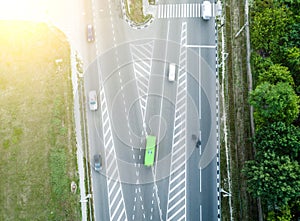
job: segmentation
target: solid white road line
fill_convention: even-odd
[[[202,221],[202,205],[200,205],[200,221]]]
[[[202,169],[200,166],[199,171],[200,169],[199,174],[200,172],[199,176],[200,174],[200,180],[199,178],[200,182],[200,192],[202,192]]]
[[[199,122],[200,124],[201,114],[201,106],[202,108],[201,101],[201,91],[202,87],[201,80],[201,48],[199,48],[199,63],[198,61],[199,65],[199,83],[198,81],[199,85]]]
[[[215,49],[216,47],[216,45],[186,45],[186,47],[193,48],[210,48]]]

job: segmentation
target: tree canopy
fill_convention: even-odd
[[[274,122],[279,121],[290,123],[294,121],[297,117],[299,113],[299,97],[295,93],[292,87],[287,83],[280,82],[275,85],[273,85],[267,82],[264,82],[256,87],[256,89],[250,93],[249,101],[252,106],[253,104],[254,110],[254,115],[257,125],[263,125]]]
[[[300,193],[300,169],[299,165],[297,161],[291,161],[289,157],[284,155],[282,156],[278,155],[273,151],[269,150],[262,153],[257,159],[246,162],[243,172],[247,178],[248,190],[251,193],[256,197],[260,197],[270,206],[282,206],[286,205],[292,199],[299,197]]]
[[[249,95],[249,102],[254,108],[254,118],[256,125],[255,136],[253,140],[253,144],[256,149],[255,159],[251,160],[246,163],[243,171],[247,177],[249,193],[254,196],[261,197],[264,214],[267,220],[276,220],[280,221],[295,220],[299,215],[300,207],[299,172],[300,156],[299,152],[300,140],[300,125],[299,104],[300,86],[300,0],[256,0],[250,3],[251,8],[250,13],[251,17],[250,22],[251,46],[252,50],[251,55],[251,62],[253,69],[253,82],[256,87]]]
[[[260,74],[258,78],[259,84],[264,82],[268,82],[271,84],[276,84],[279,82],[285,82],[289,84],[294,87],[294,81],[292,76],[290,72],[287,67],[285,67],[279,64],[273,64],[275,65],[271,65],[268,70]]]
[[[300,94],[300,49],[296,47],[292,47],[294,48],[290,48],[286,49],[286,54],[285,59],[286,57],[286,62],[285,62],[290,71],[291,71],[296,87],[295,89],[297,94]]]
[[[287,8],[283,7],[277,8],[272,7],[268,7],[263,10],[256,13],[251,26],[251,41],[252,45],[255,49],[260,51],[260,54],[265,57],[266,56],[270,56],[272,53],[272,57],[276,59],[276,58],[280,52],[281,46],[288,42],[289,30],[290,24],[293,22],[290,16],[291,12]]]
[[[290,158],[294,160],[298,159],[299,155],[300,147],[300,129],[292,124],[286,124],[282,122],[276,122],[271,124],[270,124],[259,129],[256,132],[254,140],[254,144],[258,155],[267,151],[273,151],[279,155],[286,155],[290,157]]]

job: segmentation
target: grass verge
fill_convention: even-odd
[[[127,17],[135,24],[137,25],[141,25],[145,23],[151,19],[153,17],[150,15],[146,15],[146,17],[143,13],[143,4],[142,0],[125,0],[125,5]]]
[[[221,186],[226,188],[228,182],[227,177],[227,169],[231,171],[232,190],[233,216],[233,220],[242,220],[246,221],[251,220],[257,220],[256,201],[246,192],[246,180],[241,171],[245,162],[253,157],[251,142],[250,117],[250,107],[248,103],[248,82],[246,68],[246,42],[244,32],[241,32],[239,36],[236,35],[245,23],[244,14],[244,3],[237,0],[231,0],[222,3],[225,5],[225,11],[226,21],[225,25],[226,37],[226,51],[229,55],[226,61],[226,65],[225,86],[225,96],[228,125],[228,139],[230,168],[226,167],[226,159],[224,159],[224,150],[221,145],[221,169],[222,177]],[[222,197],[222,220],[230,220],[228,205],[229,198]]]
[[[79,194],[72,194],[70,190],[71,181],[78,183],[75,137],[74,135],[72,89],[70,78],[70,50],[66,37],[58,30],[45,24],[21,21],[0,21],[0,28],[0,59],[0,173],[0,220],[80,220]]]

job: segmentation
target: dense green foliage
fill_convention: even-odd
[[[300,130],[295,126],[290,124],[286,124],[282,122],[275,122],[257,130],[255,135],[254,144],[257,149],[257,156],[267,151],[273,151],[279,155],[286,155],[290,157],[290,158],[294,160],[298,159],[299,155],[300,147]]]
[[[245,174],[248,179],[248,191],[257,197],[260,196],[266,201],[269,206],[285,206],[289,200],[294,199],[300,196],[300,168],[297,159],[299,158],[300,142],[300,130],[293,125],[288,125],[282,122],[275,122],[275,123],[268,125],[257,130],[254,140],[257,153],[255,159],[247,162],[244,171]]]
[[[287,67],[288,67],[292,74],[296,87],[295,89],[298,95],[300,95],[300,49],[296,47],[292,47],[294,48],[288,48],[286,51],[286,59],[287,59],[285,63]],[[300,43],[300,38],[299,41]]]
[[[292,219],[291,210],[289,206],[284,206],[278,210],[273,210],[269,212],[267,217],[267,221],[272,221],[276,220],[281,221],[290,221]]]
[[[288,68],[279,64],[274,64],[269,67],[269,69],[260,74],[258,78],[258,82],[259,84],[265,82],[267,82],[271,84],[276,84],[279,82],[284,82],[288,83],[292,86],[294,86],[294,81]]]
[[[251,33],[252,44],[255,49],[259,51],[260,54],[264,57],[271,57],[276,60],[278,56],[281,52],[281,46],[284,46],[288,40],[288,35],[289,33],[288,28],[291,23],[290,15],[290,11],[283,7],[281,8],[265,8],[263,11],[256,13],[253,22]]]
[[[277,155],[273,150],[269,150],[262,153],[254,160],[248,161],[244,169],[244,171],[248,179],[248,190],[256,197],[261,197],[268,204],[266,205],[274,207],[277,206],[282,206],[286,205],[292,199],[294,199],[299,196],[300,192],[300,167],[297,161],[291,160],[288,156],[284,155]]]
[[[294,121],[297,117],[299,113],[299,97],[295,93],[292,87],[288,83],[284,83],[280,82],[274,85],[267,82],[264,82],[256,87],[256,89],[250,93],[250,103],[254,108],[255,110],[254,114],[256,122],[259,126],[274,122],[279,121],[290,123]]]
[[[251,32],[253,80],[256,85],[255,89],[249,94],[249,102],[254,108],[254,117],[256,125],[256,131],[253,143],[256,151],[254,160],[247,161],[243,170],[247,179],[248,187],[248,191],[255,197],[260,197],[263,204],[263,209],[266,220],[277,220],[284,221],[293,220],[298,221],[300,208],[300,158],[299,154],[300,144],[300,130],[299,105],[300,85],[300,16],[299,12],[300,0],[256,0],[251,7]]]

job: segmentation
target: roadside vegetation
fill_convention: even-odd
[[[255,150],[255,155],[252,160],[248,160],[243,170],[243,172],[247,179],[247,190],[254,197],[261,199],[264,220],[297,221],[300,217],[300,128],[299,107],[300,101],[299,97],[300,93],[300,12],[299,14],[300,1],[276,0],[256,0],[251,7],[251,23],[252,65],[254,78],[255,88],[249,95],[249,102],[254,108],[254,117],[256,129],[254,138],[252,139]]]
[[[63,33],[53,27],[49,27],[45,24],[21,21],[0,21],[0,28],[0,115],[0,220],[81,220],[78,189],[76,194],[71,193],[71,181],[78,183],[73,116],[72,87],[70,77],[70,49],[66,38]]]
[[[143,0],[124,0],[125,2],[126,13],[128,18],[136,25],[141,25],[145,23],[151,19],[153,17],[150,15],[144,15],[143,12]],[[150,4],[154,4],[154,0],[151,0]]]
[[[221,159],[221,188],[226,191],[230,191],[230,195],[221,192],[222,220],[227,221],[235,220],[248,221],[257,221],[257,204],[256,199],[247,192],[247,187],[246,178],[241,171],[246,161],[253,158],[253,151],[251,139],[252,135],[250,120],[250,106],[248,100],[248,92],[249,84],[247,76],[246,47],[245,31],[240,31],[245,24],[245,2],[238,0],[228,0],[222,2],[224,9],[223,11],[225,19],[224,29],[225,41],[225,53],[229,53],[225,63],[225,76],[220,75],[221,80],[223,76],[225,81],[220,80],[220,87],[224,89],[224,94],[225,106],[222,112],[226,111],[227,118],[220,118],[222,125],[226,120],[227,126],[227,130],[228,142],[227,140],[228,160],[226,158],[224,131],[222,134],[221,139],[220,155]],[[230,180],[228,180],[228,171],[230,171]],[[229,181],[231,184],[231,191],[229,188]],[[219,30],[219,39],[221,34]],[[240,32],[238,36],[235,35]]]

